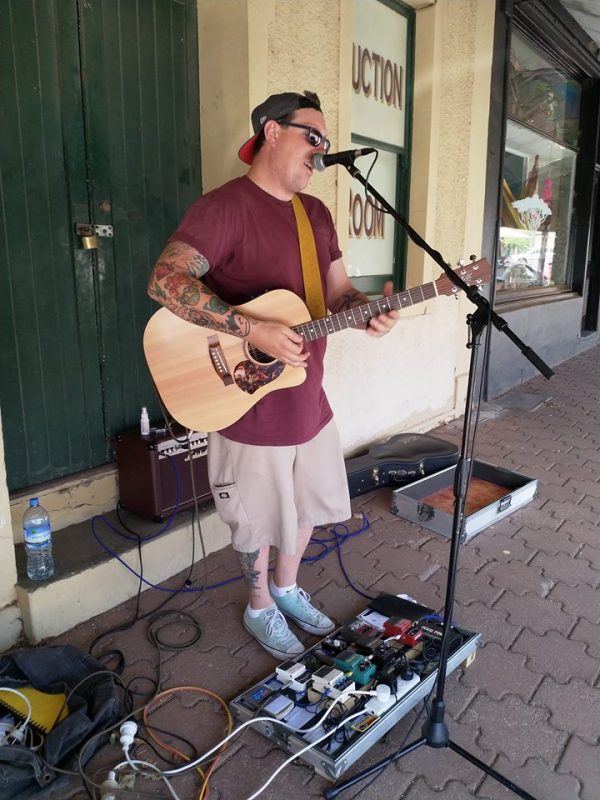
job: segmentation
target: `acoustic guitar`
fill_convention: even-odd
[[[239,337],[199,326],[184,320],[165,308],[161,308],[148,320],[143,339],[145,356],[153,379],[162,400],[172,417],[184,427],[203,432],[220,430],[234,423],[271,391],[296,386],[305,381],[304,367],[291,367],[258,350]],[[238,307],[239,312],[260,320],[281,322],[301,335],[308,342],[348,328],[364,326],[373,317],[392,310],[400,310],[434,298],[438,295],[455,295],[460,291],[445,274],[437,280],[312,321],[305,303],[292,292],[283,289],[270,291]],[[492,271],[485,258],[470,263],[457,271],[465,283],[480,286],[490,281]]]

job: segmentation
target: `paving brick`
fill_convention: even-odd
[[[461,682],[461,678],[472,666],[473,661],[469,667],[459,667],[447,676],[444,695],[445,708],[447,717],[448,724],[459,721],[475,698],[479,689],[474,687],[468,686]]]
[[[343,579],[340,573],[338,580],[331,580],[323,587],[313,594],[313,598],[328,615],[340,624],[345,620],[350,618],[366,608],[369,599],[362,597],[344,583],[342,583]],[[332,576],[331,571],[328,575]],[[336,579],[339,575],[335,574]]]
[[[421,548],[421,552],[427,552],[435,562],[441,565],[447,565],[450,557],[450,540],[442,536],[435,536],[423,544]],[[475,572],[479,571],[489,559],[485,558],[477,549],[471,546],[470,542],[462,545],[459,549],[458,559],[460,567]]]
[[[554,440],[556,446],[562,449],[570,449],[574,448],[584,452],[587,447],[589,449],[595,443],[592,438],[589,437],[589,433],[582,431],[580,427],[574,426]]]
[[[576,544],[580,546],[584,544],[589,544],[590,546],[600,548],[600,527],[576,524],[566,521],[559,529],[559,533],[568,537]]]
[[[554,630],[565,635],[572,629],[575,623],[575,617],[565,612],[561,604],[548,598],[544,598],[528,594],[525,600],[508,590],[499,599],[494,606],[495,610],[508,612],[508,621],[511,625],[528,628],[539,634],[544,634],[550,630]]]
[[[574,735],[569,741],[558,768],[558,772],[576,775],[582,783],[582,788],[579,795],[582,800],[598,800],[598,787],[600,787],[600,760],[598,756],[598,747],[589,745]]]
[[[564,533],[562,528],[555,532],[546,530],[534,529],[522,527],[514,537],[517,541],[522,540],[526,545],[530,552],[529,564],[532,564],[532,557],[536,551],[541,551],[550,555],[555,555],[562,552],[575,557],[579,548],[578,543],[574,542]]]
[[[587,463],[589,462],[591,468],[597,468],[591,465],[597,465],[600,461],[600,451],[595,448],[587,448],[579,450],[579,455],[582,460]]]
[[[422,582],[415,576],[408,576],[400,581],[392,575],[387,575],[369,588],[373,596],[381,593],[394,594],[405,594],[414,599],[419,603],[437,611],[443,608],[445,584],[442,580],[437,580],[436,576],[429,577],[426,582]]]
[[[463,606],[457,607],[455,618],[456,623],[467,629],[482,633],[484,642],[495,642],[508,649],[519,633],[522,627],[508,623],[508,613],[498,607],[499,600],[492,609],[479,601]]]
[[[545,678],[540,686],[536,691],[531,702],[536,706],[542,706],[551,711],[550,722],[556,729],[575,734],[592,745],[597,743],[600,729],[600,705],[598,701],[598,691],[576,677],[567,684],[558,684],[550,678]]]
[[[585,619],[580,619],[570,634],[570,638],[575,641],[580,641],[585,644],[587,653],[591,656],[600,659],[600,630],[597,625],[593,625]],[[600,725],[598,730],[600,731]]]
[[[549,500],[578,504],[585,498],[585,492],[581,487],[577,487],[573,485],[569,486],[565,485],[561,486],[546,483],[542,480],[538,480],[538,502],[542,503]]]
[[[537,464],[542,463],[547,470],[550,466],[555,467],[559,465],[573,467],[581,467],[584,461],[579,452],[571,449],[567,450],[551,447],[545,450],[540,453],[527,458],[525,463],[529,463],[534,466]]]
[[[363,591],[367,591],[369,587],[377,582],[388,570],[372,563],[371,559],[366,559],[362,557],[357,553],[351,553],[343,556],[343,562],[347,573],[353,582]]]
[[[482,573],[487,576],[493,586],[503,589],[508,589],[521,596],[531,593],[545,596],[550,590],[552,583],[542,575],[541,570],[528,565],[511,562],[506,564],[492,563],[483,568]]]
[[[452,780],[459,779],[464,786],[465,791],[473,792],[479,782],[481,773],[479,769],[447,748],[438,749],[424,745],[405,757],[405,768],[413,770],[417,775],[421,775],[429,789],[439,792],[443,789],[445,798],[445,789]],[[491,757],[488,753],[482,753],[476,743],[478,731],[477,727],[447,720],[450,738],[463,748],[485,760]]]
[[[537,507],[534,502],[517,511],[518,512],[508,517],[508,523],[517,529],[526,526],[535,529],[541,529],[557,530],[564,520],[559,520],[548,511],[542,509]]]
[[[370,554],[370,560],[372,560],[375,567],[380,569],[382,573],[388,573],[400,580],[409,575],[424,576],[438,569],[440,565],[425,552],[421,550],[416,550],[407,546],[392,547],[388,544],[382,544]]]
[[[600,514],[600,499],[592,496],[585,496],[581,502],[581,506],[589,510],[596,515]]]
[[[535,467],[535,475],[530,475],[526,472],[529,477],[537,478],[538,482],[538,488],[542,486],[563,488],[572,473],[563,474],[563,470],[553,467],[550,469],[544,469],[539,467]]]
[[[592,547],[589,545],[585,544],[578,555],[580,558],[588,561],[592,569],[597,572],[600,571],[600,541],[597,547]]]
[[[581,784],[574,776],[557,774],[551,767],[540,759],[531,759],[521,768],[502,756],[492,765],[499,773],[513,782],[518,786],[540,800],[578,800]],[[475,797],[481,800],[513,800],[515,794],[490,777],[486,777]]]
[[[585,461],[580,465],[556,466],[553,471],[558,475],[566,479],[581,480],[585,481],[589,480],[592,473],[595,476],[597,468],[595,464],[590,464],[590,462]]]
[[[597,590],[587,585],[582,585],[575,587],[568,586],[564,584],[557,584],[552,590],[548,599],[562,603],[565,611],[577,617],[583,617],[593,623],[600,623],[600,596]]]
[[[542,637],[524,630],[512,647],[513,652],[521,653],[528,656],[528,667],[540,675],[551,675],[557,682],[566,683],[576,676],[585,681],[592,681],[597,674],[599,665],[596,660],[587,654],[583,643],[567,639],[555,631],[550,631]]]
[[[477,741],[480,748],[505,755],[511,763],[522,766],[531,758],[539,758],[552,765],[557,763],[567,740],[567,735],[553,728],[549,722],[550,711],[532,706],[518,697],[508,695],[500,701],[495,701],[485,695],[478,695],[461,720],[479,727],[481,732]]]
[[[571,487],[577,491],[582,491],[584,495],[587,495],[600,498],[600,469],[594,474],[590,473],[587,480],[570,478],[566,481],[565,488]]]
[[[527,657],[513,652],[508,652],[498,645],[492,642],[483,646],[478,652],[475,661],[461,677],[461,681],[465,686],[477,688],[496,701],[509,694],[517,695],[527,702],[531,698],[540,682],[540,676],[526,668]]]
[[[410,788],[403,800],[439,800],[440,796],[440,792],[432,789],[422,780],[417,780]],[[466,800],[473,797],[473,794],[465,785],[454,780],[450,780],[446,785],[441,794],[445,800]],[[452,753],[448,753],[448,755],[444,752],[444,762],[452,757],[457,760],[459,757]],[[449,770],[452,768],[449,764]]]
[[[569,502],[557,502],[553,500],[548,500],[543,506],[543,510],[549,513],[557,519],[563,521],[567,520],[581,524],[597,525],[598,521],[598,515],[588,508],[582,505]]]
[[[571,557],[563,553],[552,555],[545,553],[538,553],[529,565],[535,569],[541,569],[544,577],[555,583],[560,582],[573,586],[584,584],[597,587],[600,582],[600,572],[592,567],[581,551],[576,557]]]
[[[483,571],[475,574],[471,574],[464,571],[459,571],[459,575],[457,579],[455,599],[457,604],[462,605],[467,605],[478,600],[491,605],[499,597],[500,591],[492,585],[489,578]],[[443,586],[445,591],[447,576],[446,569],[440,569],[435,576],[435,580]]]
[[[526,563],[533,557],[534,551],[527,547],[524,542],[518,538],[519,531],[515,531],[514,527],[506,525],[500,530],[498,525],[479,534],[469,543],[488,564],[492,560],[502,562],[510,562],[514,561]],[[543,530],[542,535],[546,534]]]
[[[360,782],[339,797],[353,798],[359,791],[361,800],[380,800],[384,798],[392,800],[402,800],[406,797],[406,793],[414,779],[413,775],[400,771],[397,764],[392,764],[380,771],[377,776],[372,776]],[[362,769],[365,769],[387,756],[389,748],[376,745],[352,768],[341,776],[340,781],[355,775]],[[314,782],[314,796],[320,798],[324,797],[324,790],[332,785],[317,777]],[[313,788],[311,783],[308,788]],[[279,800],[284,796],[280,795]]]

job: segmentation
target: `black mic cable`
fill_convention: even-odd
[[[338,152],[339,153],[325,154],[319,153],[313,156],[312,163],[314,169],[321,171],[332,165],[339,164],[345,166],[351,166],[357,157],[369,155],[377,152],[375,148],[362,148],[358,149]]]

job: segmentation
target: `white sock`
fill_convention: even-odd
[[[262,609],[254,609],[247,605],[247,612],[249,617],[253,618],[257,618],[262,615],[266,611],[276,606],[274,604]]]
[[[296,589],[297,585],[296,583],[286,587],[279,587],[274,583],[273,579],[270,579],[270,591],[273,596],[278,597],[284,597],[287,593]]]

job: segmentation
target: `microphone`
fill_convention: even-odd
[[[373,148],[361,148],[361,149],[342,151],[337,153],[325,154],[320,153],[313,156],[312,162],[313,168],[319,171],[323,171],[326,167],[337,164],[348,166],[352,165],[357,157],[369,155],[377,151]]]

